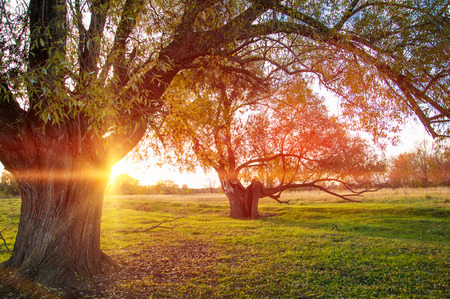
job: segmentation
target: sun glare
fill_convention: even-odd
[[[131,173],[135,171],[135,167],[129,162],[124,159],[122,159],[112,167],[111,174],[111,180],[115,179],[117,177],[122,174],[126,174],[126,173],[131,175]]]

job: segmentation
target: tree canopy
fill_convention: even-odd
[[[88,140],[98,139],[96,147],[119,147],[125,152],[141,138],[143,129],[160,103],[160,97],[177,73],[185,69],[204,67],[208,57],[221,57],[222,68],[251,78],[276,77],[280,72],[309,74],[343,98],[344,113],[358,117],[362,126],[376,134],[393,126],[385,120],[400,119],[406,114],[414,113],[433,136],[447,136],[449,116],[448,86],[449,80],[449,9],[447,1],[339,1],[329,2],[269,1],[137,1],[45,1],[46,9],[37,9],[45,3],[32,0],[28,6],[3,1],[1,45],[3,49],[1,78],[2,106],[2,124],[9,128],[2,130],[2,136],[12,137],[31,117],[39,128],[46,124],[72,123],[70,137],[79,152],[89,150]],[[250,70],[256,64],[265,66],[261,74]],[[11,130],[12,123],[16,130]]]

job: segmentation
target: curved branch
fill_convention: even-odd
[[[319,25],[319,30],[304,25],[284,22],[271,21],[267,23],[255,25],[252,28],[255,35],[263,33],[267,34],[272,33],[287,33],[301,35],[317,42],[323,42],[357,56],[370,65],[374,66],[380,73],[387,77],[402,90],[404,99],[411,107],[414,112],[433,137],[441,137],[431,125],[430,117],[435,116],[427,116],[424,110],[421,109],[416,99],[419,99],[437,111],[450,123],[450,109],[439,103],[425,94],[425,92],[418,89],[406,76],[401,73],[401,70],[396,70],[378,58],[371,55],[362,49],[359,45],[366,47],[371,50],[384,54],[386,54],[370,42],[353,35],[349,41],[345,36]],[[289,72],[284,66],[274,64],[279,68]]]
[[[275,200],[279,203],[284,204],[289,204],[290,200],[280,200],[281,193],[276,194],[278,195],[268,195],[266,196]]]
[[[236,168],[236,173],[239,173],[242,169],[250,167],[260,166],[264,164],[259,164],[253,165],[256,163],[262,163],[271,161],[275,160],[279,158],[287,157],[291,157],[299,159],[305,159],[305,157],[300,155],[279,153],[275,155],[263,158],[252,159],[240,165]]]
[[[3,242],[6,249],[1,251],[0,252],[12,252],[12,250],[10,250],[7,244],[6,240],[3,236],[2,233],[7,230],[8,230],[12,223],[14,218],[15,211],[13,211],[9,224],[4,228],[0,231],[0,238]]]
[[[143,4],[143,0],[126,0],[126,1],[123,7],[122,13],[114,39],[113,45],[108,55],[104,66],[100,75],[100,78],[106,78],[107,75],[111,67],[114,66],[114,81],[118,88],[123,87],[127,84],[128,80],[127,75],[126,58],[125,60],[126,43],[132,31],[137,23],[137,17],[140,12],[141,14],[141,8]]]
[[[319,32],[328,32],[331,30],[330,29],[315,19],[301,12],[283,5],[277,2],[277,4],[272,8],[274,9],[278,12],[296,19],[311,27],[316,29]]]
[[[278,201],[279,198],[282,192],[290,189],[301,188],[312,188],[320,190],[329,194],[340,198],[350,202],[362,202],[360,201],[351,199],[350,197],[359,196],[367,192],[374,192],[380,189],[366,189],[359,191],[353,190],[349,184],[337,179],[321,179],[308,183],[293,183],[280,186],[273,188],[265,188],[263,192],[263,196],[272,198]],[[352,193],[349,194],[340,194],[318,184],[321,182],[337,182],[343,185],[348,190]]]
[[[113,165],[128,154],[139,142],[144,136],[147,128],[146,124],[142,122],[136,121],[134,124],[130,123],[129,128],[126,132],[118,133],[114,133],[105,138],[103,142],[107,147],[108,150],[103,158],[105,163],[108,163],[109,165]]]

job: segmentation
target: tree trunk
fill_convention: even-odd
[[[230,204],[230,217],[237,219],[256,219],[260,217],[258,210],[258,203],[263,191],[263,185],[261,182],[254,180],[247,188],[243,187],[241,183],[237,180],[221,180],[222,187],[225,193],[229,200]]]
[[[105,261],[113,262],[100,249],[100,229],[104,191],[109,178],[110,171],[81,159],[72,157],[66,152],[55,152],[50,150],[48,154],[38,160],[33,168],[14,172],[20,187],[22,200],[20,221],[13,253],[10,259],[4,263],[4,266],[18,269],[20,273],[34,281],[49,286],[69,286],[80,276],[91,276],[99,273]]]

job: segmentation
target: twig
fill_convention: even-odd
[[[337,231],[341,231],[340,230],[337,225],[334,225],[332,229],[331,228],[330,232],[334,230],[335,228]]]
[[[121,232],[130,232],[135,233],[142,232],[146,232],[153,229],[160,228],[164,228],[173,230],[176,227],[183,225],[184,224],[176,224],[172,226],[163,226],[164,223],[169,223],[185,217],[177,217],[173,219],[169,220],[168,221],[168,217],[159,223],[148,228],[143,229],[142,227],[136,229],[132,231],[118,231]]]
[[[1,252],[11,252],[11,251],[7,245],[7,244],[5,239],[2,235],[0,231],[0,239],[2,239],[4,243],[4,247],[5,246],[7,250],[5,251],[0,251]]]
[[[3,240],[4,245],[7,250],[4,250],[0,251],[1,252],[12,252],[7,245],[6,239],[3,237],[2,233],[8,229],[12,223],[12,222],[14,218],[15,213],[14,209],[9,223],[5,228],[3,228],[0,232],[0,239]]]
[[[289,204],[290,202],[290,200],[280,200],[279,197],[281,196],[273,196],[269,195],[268,197],[273,199],[277,201],[278,203],[283,204]]]

